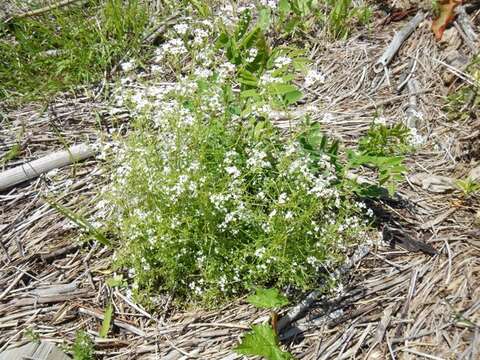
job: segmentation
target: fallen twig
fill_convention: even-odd
[[[278,333],[294,321],[297,320],[305,314],[311,306],[318,298],[321,293],[318,289],[310,293],[298,304],[294,307],[283,317],[278,321],[277,328]],[[358,247],[354,254],[352,256],[335,274],[339,277],[345,275],[347,272],[369,253],[370,249],[367,245],[363,245]]]
[[[374,67],[374,72],[378,73],[382,72],[386,68],[400,48],[404,42],[413,32],[424,19],[425,15],[423,12],[419,11],[414,18],[413,18],[397,33],[395,35],[390,44],[383,54],[375,64]]]
[[[56,3],[34,10],[30,11],[20,14],[11,16],[10,18],[6,19],[5,23],[9,23],[11,21],[15,19],[20,19],[28,17],[30,17],[43,14],[52,10],[62,7],[73,4],[74,3],[82,1],[82,3],[86,3],[89,1],[87,0],[63,0]]]
[[[92,145],[85,144],[78,144],[66,150],[53,153],[28,163],[8,170],[0,174],[0,192],[8,189],[20,183],[37,177],[44,173],[48,172],[54,169],[62,167],[83,160],[92,156],[97,152]]]

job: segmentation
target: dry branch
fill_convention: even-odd
[[[424,19],[425,14],[421,11],[416,14],[416,16],[409,21],[398,33],[396,33],[390,44],[383,54],[375,64],[374,69],[375,72],[380,73],[389,64],[404,42],[413,32]]]
[[[67,150],[53,153],[33,161],[8,170],[0,174],[0,192],[7,190],[12,187],[23,182],[37,177],[44,173],[48,172],[54,169],[62,167],[83,160],[92,156],[97,152],[91,145],[85,144],[80,144],[71,147]]]
[[[73,4],[74,3],[82,1],[82,3],[86,3],[89,1],[87,0],[63,0],[45,7],[12,16],[5,21],[7,23],[15,19],[20,19],[33,16],[40,15],[55,9]]]
[[[464,6],[460,6],[456,8],[457,17],[456,22],[468,38],[468,39],[474,43],[478,41],[478,36],[474,29],[474,27],[471,22],[470,19],[467,14]]]
[[[286,315],[279,320],[277,326],[277,331],[279,332],[290,324],[304,315],[316,300],[317,300],[321,293],[320,291],[313,291],[306,296],[304,300],[303,300],[289,311]],[[368,246],[363,245],[358,247],[358,248],[352,256],[335,274],[339,277],[343,276],[356,265],[369,253],[370,249]]]

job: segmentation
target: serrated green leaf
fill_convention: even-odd
[[[266,309],[273,308],[282,307],[288,304],[288,299],[284,296],[276,289],[262,289],[260,288],[256,290],[255,294],[249,296],[246,300],[249,303],[259,308],[268,308]]]
[[[239,354],[254,356],[261,356],[269,360],[290,360],[294,358],[290,353],[282,351],[278,345],[278,338],[269,324],[262,324],[260,325],[254,325],[251,332],[247,333],[240,344],[233,350]]]
[[[106,337],[110,328],[112,318],[113,314],[113,307],[111,303],[109,303],[106,308],[105,310],[104,317],[101,328],[99,332],[99,336],[102,338]]]

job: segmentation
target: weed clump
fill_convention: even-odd
[[[247,10],[236,28],[220,28],[207,20],[175,27],[156,54],[174,67],[185,68],[180,62],[187,57],[198,63],[188,74],[177,75],[177,82],[171,85],[150,83],[137,92],[123,91],[122,103],[129,105],[138,116],[131,133],[115,155],[116,168],[107,198],[112,208],[110,229],[121,240],[116,255],[117,268],[127,268],[137,297],[147,303],[158,292],[173,292],[179,299],[215,303],[262,286],[305,290],[313,287],[342,261],[344,251],[365,227],[360,207],[346,183],[337,160],[338,144],[329,142],[322,136],[318,126],[303,126],[287,136],[275,128],[269,120],[269,113],[275,109],[284,109],[301,98],[302,94],[292,81],[297,76],[295,51],[271,48],[262,24],[253,24]],[[217,41],[206,41],[214,34],[220,34]],[[192,33],[194,40],[188,40],[187,33]]]

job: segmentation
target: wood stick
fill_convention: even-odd
[[[470,19],[467,14],[464,6],[457,6],[456,11],[457,17],[456,22],[471,42],[476,43],[478,40],[478,34],[475,32],[474,27],[470,20]]]
[[[383,69],[389,64],[404,42],[413,32],[424,19],[426,15],[421,11],[419,11],[414,18],[413,18],[397,33],[395,35],[390,44],[379,59],[374,66],[374,70],[377,74],[385,70]]]
[[[78,144],[66,150],[53,153],[33,161],[5,171],[0,174],[0,192],[8,189],[23,182],[37,177],[44,173],[48,172],[54,169],[62,167],[88,158],[96,154],[94,147],[88,144]]]
[[[11,21],[15,19],[20,19],[24,18],[43,14],[52,10],[72,4],[81,1],[86,4],[89,0],[63,0],[56,3],[49,5],[45,7],[12,16],[5,21],[5,23],[9,23]]]
[[[134,334],[138,335],[142,337],[146,337],[147,335],[145,332],[138,328],[132,325],[118,319],[113,319],[113,324],[120,328],[121,328],[130,332]],[[94,317],[98,319],[103,321],[104,317],[104,314],[97,312],[97,311],[81,307],[77,309],[79,313]]]
[[[307,295],[301,302],[289,310],[287,314],[278,321],[277,326],[277,331],[279,333],[293,322],[305,315],[305,314],[321,294],[321,290],[314,290]],[[368,254],[370,250],[369,246],[363,245],[358,247],[352,256],[344,265],[339,268],[336,272],[337,277],[340,277],[344,275],[364,258]]]

